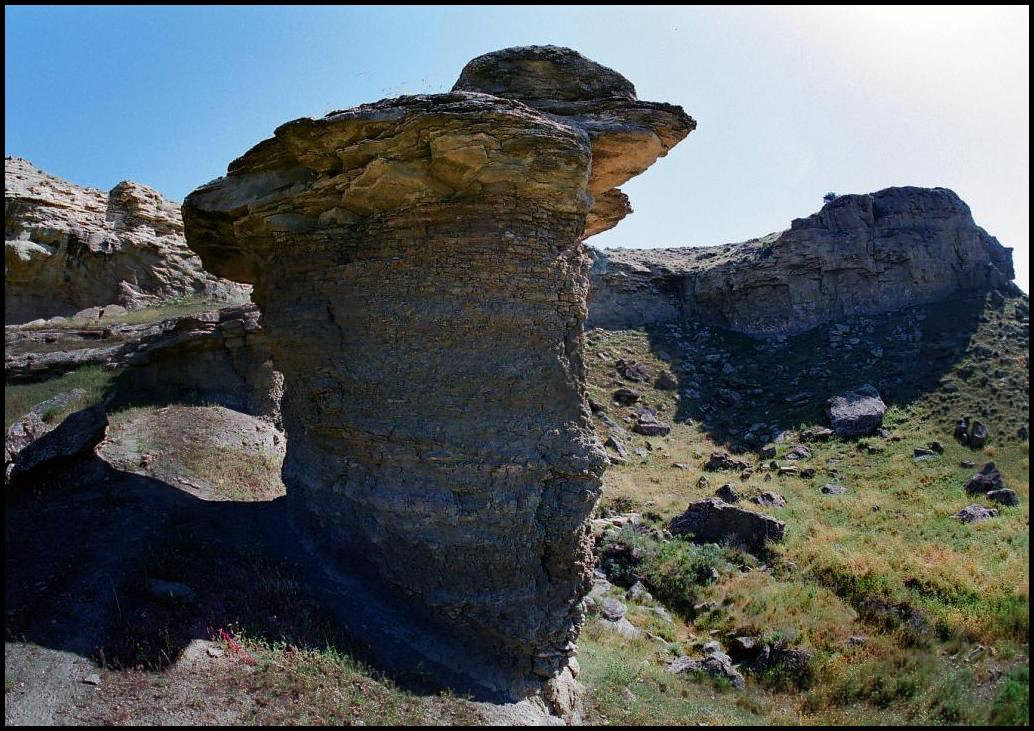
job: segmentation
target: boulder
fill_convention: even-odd
[[[833,398],[828,402],[827,410],[832,428],[838,436],[845,437],[865,436],[874,432],[879,428],[887,408],[876,389],[870,385],[865,385],[852,391],[844,393]]]
[[[764,491],[750,500],[754,503],[764,507],[784,507],[786,504],[786,500],[780,495],[774,492],[768,491]]]
[[[668,671],[675,674],[690,672],[696,672],[703,673],[717,679],[721,679],[730,682],[736,689],[742,689],[745,685],[744,678],[734,666],[730,657],[719,650],[712,649],[709,653],[701,657],[693,658],[686,656],[681,656],[668,665]]]
[[[673,535],[692,535],[695,540],[703,542],[716,542],[729,541],[742,546],[753,552],[761,551],[769,541],[782,541],[786,524],[769,516],[727,504],[719,498],[707,498],[691,503],[683,513],[671,521],[669,529]]]
[[[999,515],[998,509],[989,509],[979,505],[974,504],[965,507],[955,515],[962,523],[970,523],[981,522]]]
[[[988,491],[985,496],[990,500],[997,503],[1008,506],[1017,506],[1019,502],[1018,494],[1013,490],[1004,488]]]
[[[740,501],[741,497],[730,482],[719,487],[715,492],[715,496],[728,503],[732,504]]]
[[[68,415],[59,425],[23,447],[17,453],[9,469],[8,479],[12,484],[41,476],[91,454],[96,446],[102,441],[106,433],[108,421],[104,407],[94,406]]]
[[[711,453],[707,461],[704,465],[704,469],[711,471],[734,470],[742,470],[747,468],[748,464],[744,461],[735,459],[726,452],[718,450]]]
[[[669,425],[659,420],[657,416],[651,411],[645,410],[637,416],[637,420],[632,427],[632,431],[647,436],[664,436],[670,433],[671,429]]]
[[[964,486],[966,494],[971,495],[987,494],[992,491],[999,490],[1005,488],[1004,477],[997,468],[994,462],[988,462],[983,466],[979,472],[968,479]]]
[[[352,565],[411,614],[433,618],[444,642],[463,643],[469,657],[491,657],[475,671],[465,658],[453,669],[481,686],[518,695],[541,687],[541,675],[563,676],[581,620],[580,599],[587,589],[593,561],[587,522],[600,494],[606,454],[595,435],[586,396],[583,330],[590,263],[582,239],[615,224],[630,211],[616,187],[640,173],[687,135],[695,123],[677,106],[640,101],[622,76],[567,49],[548,46],[507,49],[471,60],[449,93],[398,97],[285,124],[230,165],[226,175],[192,192],[182,205],[187,242],[211,273],[253,286],[265,332],[288,393],[282,408],[288,447],[283,469],[288,498],[330,560]]]

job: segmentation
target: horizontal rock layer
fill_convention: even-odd
[[[586,521],[598,499],[606,457],[589,421],[582,353],[589,265],[582,238],[617,222],[630,208],[616,187],[651,164],[693,128],[681,108],[638,101],[630,82],[567,49],[531,47],[488,54],[470,63],[450,94],[402,97],[286,124],[229,166],[227,175],[196,190],[183,204],[187,241],[213,273],[253,285],[277,368],[285,374],[283,413],[288,445],[283,474],[288,493],[331,556],[360,569],[404,600],[408,611],[496,657],[497,670],[476,678],[480,686],[524,693],[550,679],[541,696],[554,704],[572,676],[568,664],[581,620],[580,600],[590,586],[591,558]]]
[[[47,174],[21,158],[5,158],[5,324],[22,323],[41,318],[71,315],[84,308],[116,304],[135,309],[175,297],[198,296],[218,301],[239,300],[247,296],[247,288],[205,273],[198,258],[185,246],[181,216],[177,205],[150,188],[126,180],[107,193],[73,184]]]
[[[628,328],[691,317],[749,334],[792,334],[846,316],[877,313],[946,299],[959,291],[1009,286],[1014,275],[1010,251],[974,223],[969,207],[950,190],[900,187],[865,195],[842,195],[808,218],[794,220],[788,230],[743,243],[712,247],[637,250],[615,249],[594,252],[587,327]]]

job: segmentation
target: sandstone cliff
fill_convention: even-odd
[[[118,304],[131,309],[151,305],[166,299],[191,295],[221,301],[244,298],[247,290],[240,285],[213,277],[202,269],[200,260],[185,246],[181,216],[177,205],[150,188],[129,181],[120,183],[108,193],[72,184],[39,170],[28,161],[9,156],[5,160],[5,324],[22,323],[36,319],[70,315],[87,307]]]
[[[284,373],[283,419],[289,443],[283,472],[289,498],[309,517],[332,555],[356,564],[407,600],[407,607],[467,639],[470,658],[490,654],[498,664],[492,672],[479,671],[478,684],[521,694],[552,678],[542,693],[558,709],[571,710],[570,667],[592,564],[586,522],[596,502],[606,457],[593,431],[586,399],[582,350],[589,263],[582,238],[616,223],[628,211],[616,187],[644,169],[692,130],[693,122],[679,107],[638,101],[628,80],[566,48],[532,47],[499,51],[470,62],[451,93],[402,97],[286,124],[229,166],[227,175],[191,193],[183,207],[188,242],[214,274],[253,284],[277,368]]]
[[[840,317],[889,311],[906,306],[941,301],[968,289],[1009,288],[1014,275],[1010,251],[976,225],[967,205],[952,190],[899,187],[864,195],[842,195],[808,218],[794,220],[788,230],[743,243],[712,247],[637,250],[617,249],[594,251],[588,327],[625,328],[691,317],[749,334],[799,332]]]

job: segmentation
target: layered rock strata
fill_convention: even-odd
[[[743,243],[712,247],[638,250],[618,249],[594,251],[588,327],[629,328],[692,317],[748,334],[791,334],[843,317],[881,312],[944,300],[961,291],[999,288],[1014,289],[1011,251],[975,224],[969,208],[954,192],[941,188],[899,187],[864,195],[841,195],[807,218],[794,220],[788,230]]]
[[[247,288],[205,273],[198,258],[185,246],[181,216],[177,205],[148,187],[125,180],[107,193],[73,184],[43,172],[24,159],[9,156],[5,160],[5,324],[23,323],[41,318],[71,315],[85,308],[115,304],[133,309],[176,297],[197,296],[217,301],[246,300]]]
[[[692,130],[693,122],[679,107],[638,101],[627,79],[564,48],[531,47],[492,53],[470,62],[451,93],[402,97],[286,124],[229,166],[227,175],[198,189],[183,204],[187,240],[212,273],[253,285],[277,366],[285,376],[283,415],[288,444],[283,473],[289,498],[305,512],[326,547],[405,599],[410,610],[494,656],[500,673],[478,683],[521,693],[547,679],[567,677],[580,621],[579,601],[589,588],[592,562],[586,522],[598,498],[606,457],[594,434],[587,405],[582,354],[589,264],[582,238],[619,220],[628,207],[613,207],[617,186],[646,167]],[[558,686],[547,684],[546,697],[560,705]]]

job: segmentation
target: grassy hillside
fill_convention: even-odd
[[[784,339],[752,340],[701,326],[625,332],[594,331],[589,337],[590,395],[597,408],[602,438],[613,432],[603,418],[626,428],[627,464],[614,466],[606,475],[602,513],[640,512],[646,521],[644,529],[611,531],[600,542],[633,544],[649,556],[640,570],[653,594],[682,612],[672,630],[674,646],[639,648],[587,629],[579,646],[600,715],[632,722],[694,721],[700,716],[699,683],[656,671],[680,652],[692,653],[693,641],[753,633],[808,650],[812,658],[806,679],[747,674],[746,690],[718,692],[705,715],[717,721],[738,722],[746,712],[768,721],[943,723],[1007,722],[1027,719],[1029,482],[1028,442],[1024,436],[1029,402],[1029,344],[1025,301],[962,300],[882,317],[863,318]],[[700,547],[654,537],[649,530],[663,527],[693,500],[709,497],[726,482],[746,498],[770,490],[786,498],[786,507],[762,508],[745,501],[739,504],[786,521],[786,537],[761,558],[726,548],[723,562],[711,556],[715,572],[699,582]],[[785,459],[808,427],[827,424],[823,406],[828,396],[867,383],[875,385],[888,405],[885,437],[805,443],[812,456],[795,462]],[[999,518],[964,525],[953,515],[969,503],[993,504],[963,492],[963,483],[985,462],[994,460],[1020,498],[1019,507],[1002,507]],[[961,445],[951,437],[955,420],[966,413],[988,425],[992,437],[980,451]],[[628,429],[644,405],[673,427],[666,437],[641,437]],[[703,463],[715,448],[728,449],[754,471],[705,471]],[[611,693],[613,657],[625,657],[632,695]],[[618,361],[642,363],[652,376],[650,382],[633,382],[619,374]],[[611,396],[621,386],[641,392],[638,403],[622,407]],[[815,468],[814,477],[781,476],[770,464]],[[658,389],[651,381],[665,369],[676,375],[677,390]],[[939,441],[944,453],[916,461],[912,450]],[[820,487],[831,482],[847,488],[843,495],[825,495]],[[691,606],[709,602],[717,609],[695,612]],[[759,456],[765,446],[775,449],[775,458]]]

